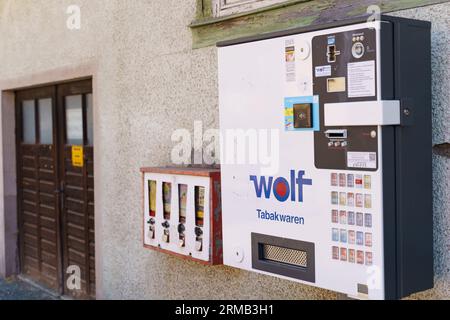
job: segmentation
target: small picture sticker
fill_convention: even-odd
[[[343,243],[347,243],[347,231],[348,230],[342,229],[340,231],[340,242]]]
[[[365,175],[364,178],[364,188],[367,189],[371,189],[372,186],[371,177],[370,175]]]
[[[372,247],[372,233],[366,233],[365,236],[365,243],[366,247]]]
[[[353,249],[349,249],[348,252],[348,262],[353,263],[355,263],[355,250]]]
[[[364,264],[364,252],[360,250],[358,250],[357,253],[357,263],[360,264]]]
[[[342,187],[346,187],[346,183],[347,183],[346,179],[346,175],[344,174],[339,174],[339,186]]]
[[[372,227],[372,215],[368,213],[366,213],[365,216],[364,221],[365,219],[365,227],[370,228]]]
[[[356,212],[356,225],[362,227],[363,225],[363,213],[358,212],[357,214]]]
[[[359,231],[356,234],[356,244],[362,246],[364,245],[364,233]]]
[[[364,205],[364,203],[363,194],[357,193],[355,198],[356,200],[355,199],[356,205],[356,207],[362,208]]]
[[[347,248],[341,248],[340,251],[340,255],[341,259],[339,260],[343,261],[347,261]]]
[[[343,192],[341,192],[339,196],[339,204],[342,206],[346,206],[347,204],[347,193]]]
[[[337,242],[339,242],[339,229],[333,228],[332,231],[332,241]]]
[[[356,236],[355,235],[355,231],[353,230],[349,230],[348,233],[348,243],[352,245],[355,244],[355,240]]]
[[[339,247],[335,246],[333,246],[332,249],[332,258],[335,260],[339,260]]]
[[[332,223],[338,223],[339,221],[339,217],[338,210],[332,210]]]
[[[348,223],[350,225],[355,225],[355,213],[353,211],[349,211],[347,215]]]
[[[352,207],[354,207],[355,203],[355,198],[354,193],[348,193],[347,196],[347,206]]]
[[[338,205],[339,201],[339,197],[338,192],[333,191],[331,194],[331,204],[334,205]]]
[[[355,175],[355,187],[358,188],[362,188],[363,186],[363,179],[362,175]]]
[[[331,186],[337,187],[338,185],[338,174],[336,173],[331,173]]]
[[[364,207],[367,209],[371,209],[372,207],[372,198],[370,194],[365,194],[364,199]]]
[[[349,188],[353,188],[354,186],[354,175],[352,174],[348,174],[347,177],[347,185]]]
[[[373,257],[372,252],[366,252],[365,256],[366,260],[366,264],[367,266],[371,266],[373,263]]]
[[[345,224],[343,225],[347,224],[347,212],[343,210],[341,210],[340,213],[340,224]]]

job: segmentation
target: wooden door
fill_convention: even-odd
[[[95,298],[94,188],[93,161],[93,118],[92,87],[91,80],[77,82],[20,91],[16,92],[17,179],[18,194],[20,266],[22,274],[47,287],[60,293],[80,298]],[[72,162],[72,149],[74,145],[82,154],[82,163],[75,167]],[[72,281],[78,269],[80,273],[80,282]],[[81,287],[76,287],[79,282]]]
[[[92,86],[90,81],[82,81],[58,86],[58,104],[60,108],[59,118],[60,128],[60,143],[59,147],[60,159],[59,171],[61,179],[62,195],[63,199],[62,206],[63,266],[66,271],[71,266],[79,267],[81,272],[81,290],[71,290],[67,288],[67,292],[76,297],[82,298],[95,297],[95,244],[94,221],[94,205],[93,122]],[[82,150],[83,166],[75,166],[72,158],[73,146]],[[71,274],[65,273],[64,278],[66,283]]]
[[[16,96],[17,132],[17,170],[20,254],[20,263],[22,273],[55,290],[60,290],[61,276],[61,249],[59,221],[59,202],[57,164],[56,121],[55,90],[54,86],[18,92]]]

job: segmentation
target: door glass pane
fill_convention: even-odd
[[[53,144],[53,126],[52,103],[52,99],[40,99],[39,102],[39,124],[40,140],[40,144],[46,144],[48,145]]]
[[[23,142],[26,144],[36,144],[36,133],[35,110],[35,104],[34,100],[27,100],[22,102],[22,126]]]
[[[66,132],[67,144],[72,145],[83,145],[83,122],[82,115],[83,117],[82,108],[82,95],[66,96],[65,100]]]
[[[87,94],[86,97],[86,108],[87,126],[88,144],[92,146],[93,146],[94,142],[93,122],[93,95],[91,94]]]

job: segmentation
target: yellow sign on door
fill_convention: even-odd
[[[72,146],[72,165],[75,167],[83,167],[84,165],[84,161],[83,146]]]

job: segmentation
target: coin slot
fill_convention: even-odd
[[[328,63],[332,63],[336,62],[336,58],[339,54],[340,56],[340,50],[339,52],[336,48],[336,45],[328,45],[327,50]]]

